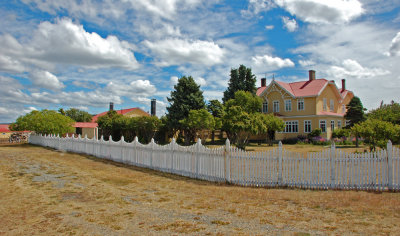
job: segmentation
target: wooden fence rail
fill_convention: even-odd
[[[131,143],[125,142],[123,138],[117,142],[112,141],[111,137],[109,141],[82,138],[68,137],[62,138],[52,135],[45,136],[39,135],[30,135],[29,143],[67,151],[86,154],[127,164],[209,181],[232,183],[236,185],[261,187],[265,186],[274,187],[283,186],[310,189],[338,189],[351,190],[400,191],[400,150],[392,146],[389,140],[386,149],[375,152],[355,153],[348,153],[337,150],[334,144],[327,150],[308,154],[304,157],[302,154],[284,150],[281,143],[276,149],[260,152],[246,152],[231,146],[228,139],[225,146],[213,149],[207,148],[201,144],[200,140],[194,145],[186,147],[178,145],[174,140],[168,145],[161,146],[152,141],[146,145],[139,143],[137,138]]]

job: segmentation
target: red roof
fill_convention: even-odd
[[[118,113],[116,114],[122,114],[122,115],[127,113],[136,109],[139,109],[137,108],[130,108],[128,109],[118,110],[114,110]],[[107,111],[100,113],[92,117],[92,122],[96,122],[99,117],[107,114],[108,111]]]
[[[0,133],[11,132],[13,132],[9,130],[9,124],[0,124]]]
[[[274,81],[284,89],[290,94],[295,97],[309,97],[318,96],[323,89],[328,85],[328,83],[334,84],[334,82],[329,82],[328,80],[324,79],[316,79],[311,81],[309,81],[311,80],[288,83],[280,81]],[[259,97],[261,94],[267,87],[259,87],[256,93]],[[349,90],[344,90],[343,92],[339,91],[338,92],[344,97],[348,91]]]
[[[86,128],[94,128],[98,127],[98,124],[94,122],[76,122],[73,126],[73,127]]]

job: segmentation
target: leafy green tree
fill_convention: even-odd
[[[277,117],[272,114],[269,114],[265,115],[266,119],[266,123],[268,131],[267,132],[268,136],[269,144],[271,147],[273,145],[273,141],[275,138],[275,133],[281,131],[283,131],[285,127],[285,124],[283,120]]]
[[[340,129],[335,129],[332,133],[332,138],[341,138],[345,137],[346,138],[350,136],[350,130],[348,129],[342,128],[338,128]]]
[[[242,149],[245,149],[251,135],[266,134],[269,128],[279,131],[283,129],[284,127],[283,121],[278,121],[279,118],[273,117],[260,113],[260,109],[262,102],[260,98],[248,92],[242,91],[235,92],[235,98],[228,101],[225,105],[225,113],[222,119],[222,127],[227,133],[229,139],[238,147]]]
[[[376,147],[385,148],[389,139],[396,143],[399,142],[400,125],[393,125],[392,123],[375,119],[367,119],[366,121],[356,124],[351,128],[351,133],[356,136],[358,135],[364,138],[364,142],[368,144],[371,151],[375,151]]]
[[[366,118],[364,112],[366,110],[363,106],[361,101],[358,97],[354,96],[349,103],[349,104],[346,105],[347,111],[344,117],[347,120],[349,120],[349,126],[348,124],[347,128],[350,128],[356,124],[362,122],[366,120]],[[356,136],[356,147],[358,147],[359,146],[358,141],[359,136]]]
[[[180,122],[194,133],[196,134],[196,137],[201,139],[204,144],[206,140],[209,135],[209,132],[214,130],[216,125],[214,117],[205,109],[202,109],[198,110],[191,110],[189,113],[188,117],[182,120]]]
[[[186,128],[180,121],[188,117],[190,110],[197,110],[205,108],[205,104],[204,100],[203,93],[192,77],[190,76],[188,77],[184,76],[179,79],[177,84],[174,87],[174,91],[171,92],[171,97],[166,98],[171,105],[167,108],[168,114],[167,112],[168,123],[169,127],[174,130],[174,132],[178,131],[184,132],[185,138],[185,143],[189,144],[190,141],[194,139],[194,133],[189,129],[184,129]]]
[[[367,115],[368,118],[377,119],[384,121],[390,122],[394,124],[400,125],[400,104],[393,101],[389,104],[383,104],[383,101],[380,107],[369,112]]]
[[[98,125],[101,135],[103,135],[105,140],[109,140],[108,139],[111,134],[112,136],[115,141],[119,140],[122,135],[123,134],[117,131],[116,130],[116,121],[114,121],[118,119],[122,121],[123,117],[122,115],[117,113],[116,111],[112,110],[113,111],[108,111],[106,115],[102,116],[100,116],[97,120]],[[120,121],[119,121],[120,124],[124,122]]]
[[[44,134],[52,134],[65,135],[66,133],[70,133],[74,131],[73,125],[75,122],[70,118],[61,114],[56,111],[52,110],[44,110],[40,111],[33,111],[23,116],[20,116],[16,121],[16,122],[11,124],[11,130],[18,131],[28,130],[33,131],[37,133]]]
[[[225,103],[229,100],[234,98],[237,91],[247,91],[255,95],[257,90],[255,85],[256,81],[256,76],[252,73],[251,68],[247,68],[246,66],[242,65],[240,65],[238,69],[231,69],[230,78],[227,90],[224,92],[223,101]]]
[[[215,129],[221,129],[222,125],[221,119],[224,113],[224,108],[222,103],[218,100],[210,100],[208,105],[207,106],[207,110],[211,113],[214,118],[216,125],[215,124]],[[212,130],[212,143],[216,142],[215,141],[215,130]],[[221,133],[222,135],[222,130]]]
[[[88,112],[84,111],[74,108],[70,108],[70,109],[65,111],[62,109],[59,110],[60,113],[64,112],[66,116],[70,117],[71,118],[77,122],[91,122],[92,118],[92,114],[91,116]]]
[[[161,126],[161,121],[158,117],[154,116],[144,116],[140,117],[135,117],[130,119],[135,120],[136,120],[137,124],[136,126],[137,128],[138,137],[141,138],[141,142],[144,143],[149,143],[153,137],[154,137],[156,132]]]

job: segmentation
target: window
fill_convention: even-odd
[[[331,120],[331,131],[334,131],[335,123],[335,121],[333,120]]]
[[[273,112],[279,112],[279,101],[274,101],[273,104]]]
[[[338,125],[339,130],[342,126],[342,124],[341,120],[339,120],[337,121]]]
[[[346,120],[345,122],[345,126],[349,126],[351,122],[349,121],[351,120]]]
[[[324,134],[326,131],[326,121],[324,120],[320,120],[319,123],[319,127],[322,131]]]
[[[298,121],[286,121],[285,124],[285,131],[283,132],[288,133],[298,133]]]
[[[312,131],[311,122],[310,120],[305,120],[304,123],[304,132],[306,133],[310,133]]]
[[[333,113],[334,109],[334,100],[332,99],[330,99],[330,111],[332,111]]]
[[[291,100],[285,100],[285,111],[291,111],[292,109],[292,105]]]
[[[268,103],[266,100],[263,104],[262,111],[263,113],[267,113],[268,111]]]
[[[327,99],[325,98],[323,98],[323,110],[326,111],[327,109]]]
[[[344,104],[342,106],[342,113],[345,113],[346,112],[346,108]]]
[[[303,110],[304,110],[304,99],[298,99],[297,103],[298,107],[297,105],[297,110],[300,110],[298,111]]]

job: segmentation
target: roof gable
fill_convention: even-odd
[[[0,124],[0,132],[3,133],[7,132],[11,132],[9,128],[9,125],[7,124]]]
[[[130,113],[136,110],[137,110],[146,114],[149,116],[151,115],[141,109],[136,107],[137,108],[133,108],[118,110],[114,110],[118,113],[116,114],[120,114],[124,115],[128,113]],[[92,117],[92,121],[90,122],[97,122],[97,119],[101,116],[102,116],[106,115],[108,111],[106,111],[101,113],[100,113]]]

